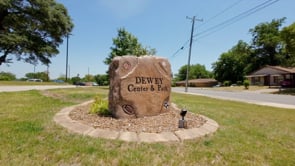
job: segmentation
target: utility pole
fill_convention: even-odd
[[[191,52],[192,44],[193,40],[194,26],[195,21],[203,21],[203,19],[196,19],[194,15],[193,18],[191,18],[187,16],[186,18],[192,20],[192,26],[190,40],[190,45],[189,49],[188,62],[187,66],[186,79],[185,88],[185,92],[188,92],[188,84],[189,70],[190,66]]]
[[[66,83],[68,79],[68,48],[69,42],[68,44],[69,40],[69,34],[67,34],[67,38],[66,49],[66,74],[65,79]]]

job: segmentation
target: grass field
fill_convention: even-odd
[[[214,135],[204,137],[198,140],[187,141],[180,143],[155,143],[151,144],[141,143],[133,143],[95,138],[70,133],[65,129],[54,123],[53,118],[54,114],[64,107],[80,103],[94,98],[95,94],[106,98],[108,90],[107,88],[93,87],[89,88],[78,88],[41,91],[11,92],[0,92],[0,165],[142,165],[173,165],[177,166],[182,165],[289,165],[295,165],[295,110],[275,108],[214,99],[204,97],[172,93],[172,101],[182,107],[186,106],[189,111],[207,116],[213,119],[219,123],[220,127]]]

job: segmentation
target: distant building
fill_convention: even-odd
[[[205,78],[203,79],[197,79],[189,80],[188,82],[188,86],[191,87],[211,87],[217,85],[218,83],[215,79],[211,79]],[[186,82],[187,81],[178,81],[177,83],[176,81],[176,86],[185,86]]]
[[[291,87],[295,87],[295,67],[288,68],[279,66],[266,66],[254,72],[253,72],[249,75],[246,76],[246,77],[250,82],[251,85],[273,86]]]

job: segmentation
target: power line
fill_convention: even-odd
[[[224,13],[229,10],[243,1],[244,0],[238,0],[226,8],[224,9],[220,12],[213,16],[208,19],[206,19],[206,22],[205,22],[199,26],[199,28],[205,25],[213,20]]]
[[[215,18],[224,13],[235,6],[241,2],[242,2],[242,0],[238,0],[238,1],[232,4],[228,7],[223,10],[207,20],[205,23],[200,25],[199,27],[203,26],[214,19]],[[187,40],[179,49],[174,52],[174,54],[172,54],[171,58],[175,57],[180,51],[184,50],[185,46],[186,45],[188,44],[190,40]]]
[[[212,34],[226,27],[251,15],[273,4],[279,1],[279,0],[268,0],[264,2],[244,12],[240,13],[240,14],[229,19],[225,21],[199,33],[195,35],[194,36],[194,37],[198,36],[198,38],[203,38]],[[201,36],[202,35],[204,36]]]
[[[171,57],[175,57],[176,54],[178,54],[178,52],[181,52],[179,51],[184,50],[186,43],[187,45],[190,40],[188,40],[181,46],[183,47],[179,48],[174,54],[173,53]]]
[[[279,0],[268,0],[244,12],[240,13],[240,14],[222,22],[199,33],[193,36],[194,37],[198,36],[198,39],[206,37],[228,26],[238,21],[263,9],[279,1]],[[182,46],[182,47],[177,50],[171,57],[175,57],[180,51],[184,49],[187,44],[188,44],[189,40],[187,40]],[[227,10],[231,8],[237,4],[239,2],[237,2],[220,12],[218,13],[223,13]],[[210,19],[216,18],[218,15],[211,17]]]

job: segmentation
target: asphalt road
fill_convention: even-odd
[[[187,93],[189,94],[200,95],[215,98],[228,100],[237,101],[261,105],[274,106],[272,107],[286,108],[295,109],[295,96],[287,95],[283,95],[271,94],[261,93],[253,91],[244,91],[240,92],[226,91],[220,91],[207,89],[197,88],[193,88],[189,87]],[[172,88],[173,93],[174,92],[186,93],[184,87],[176,87]]]

